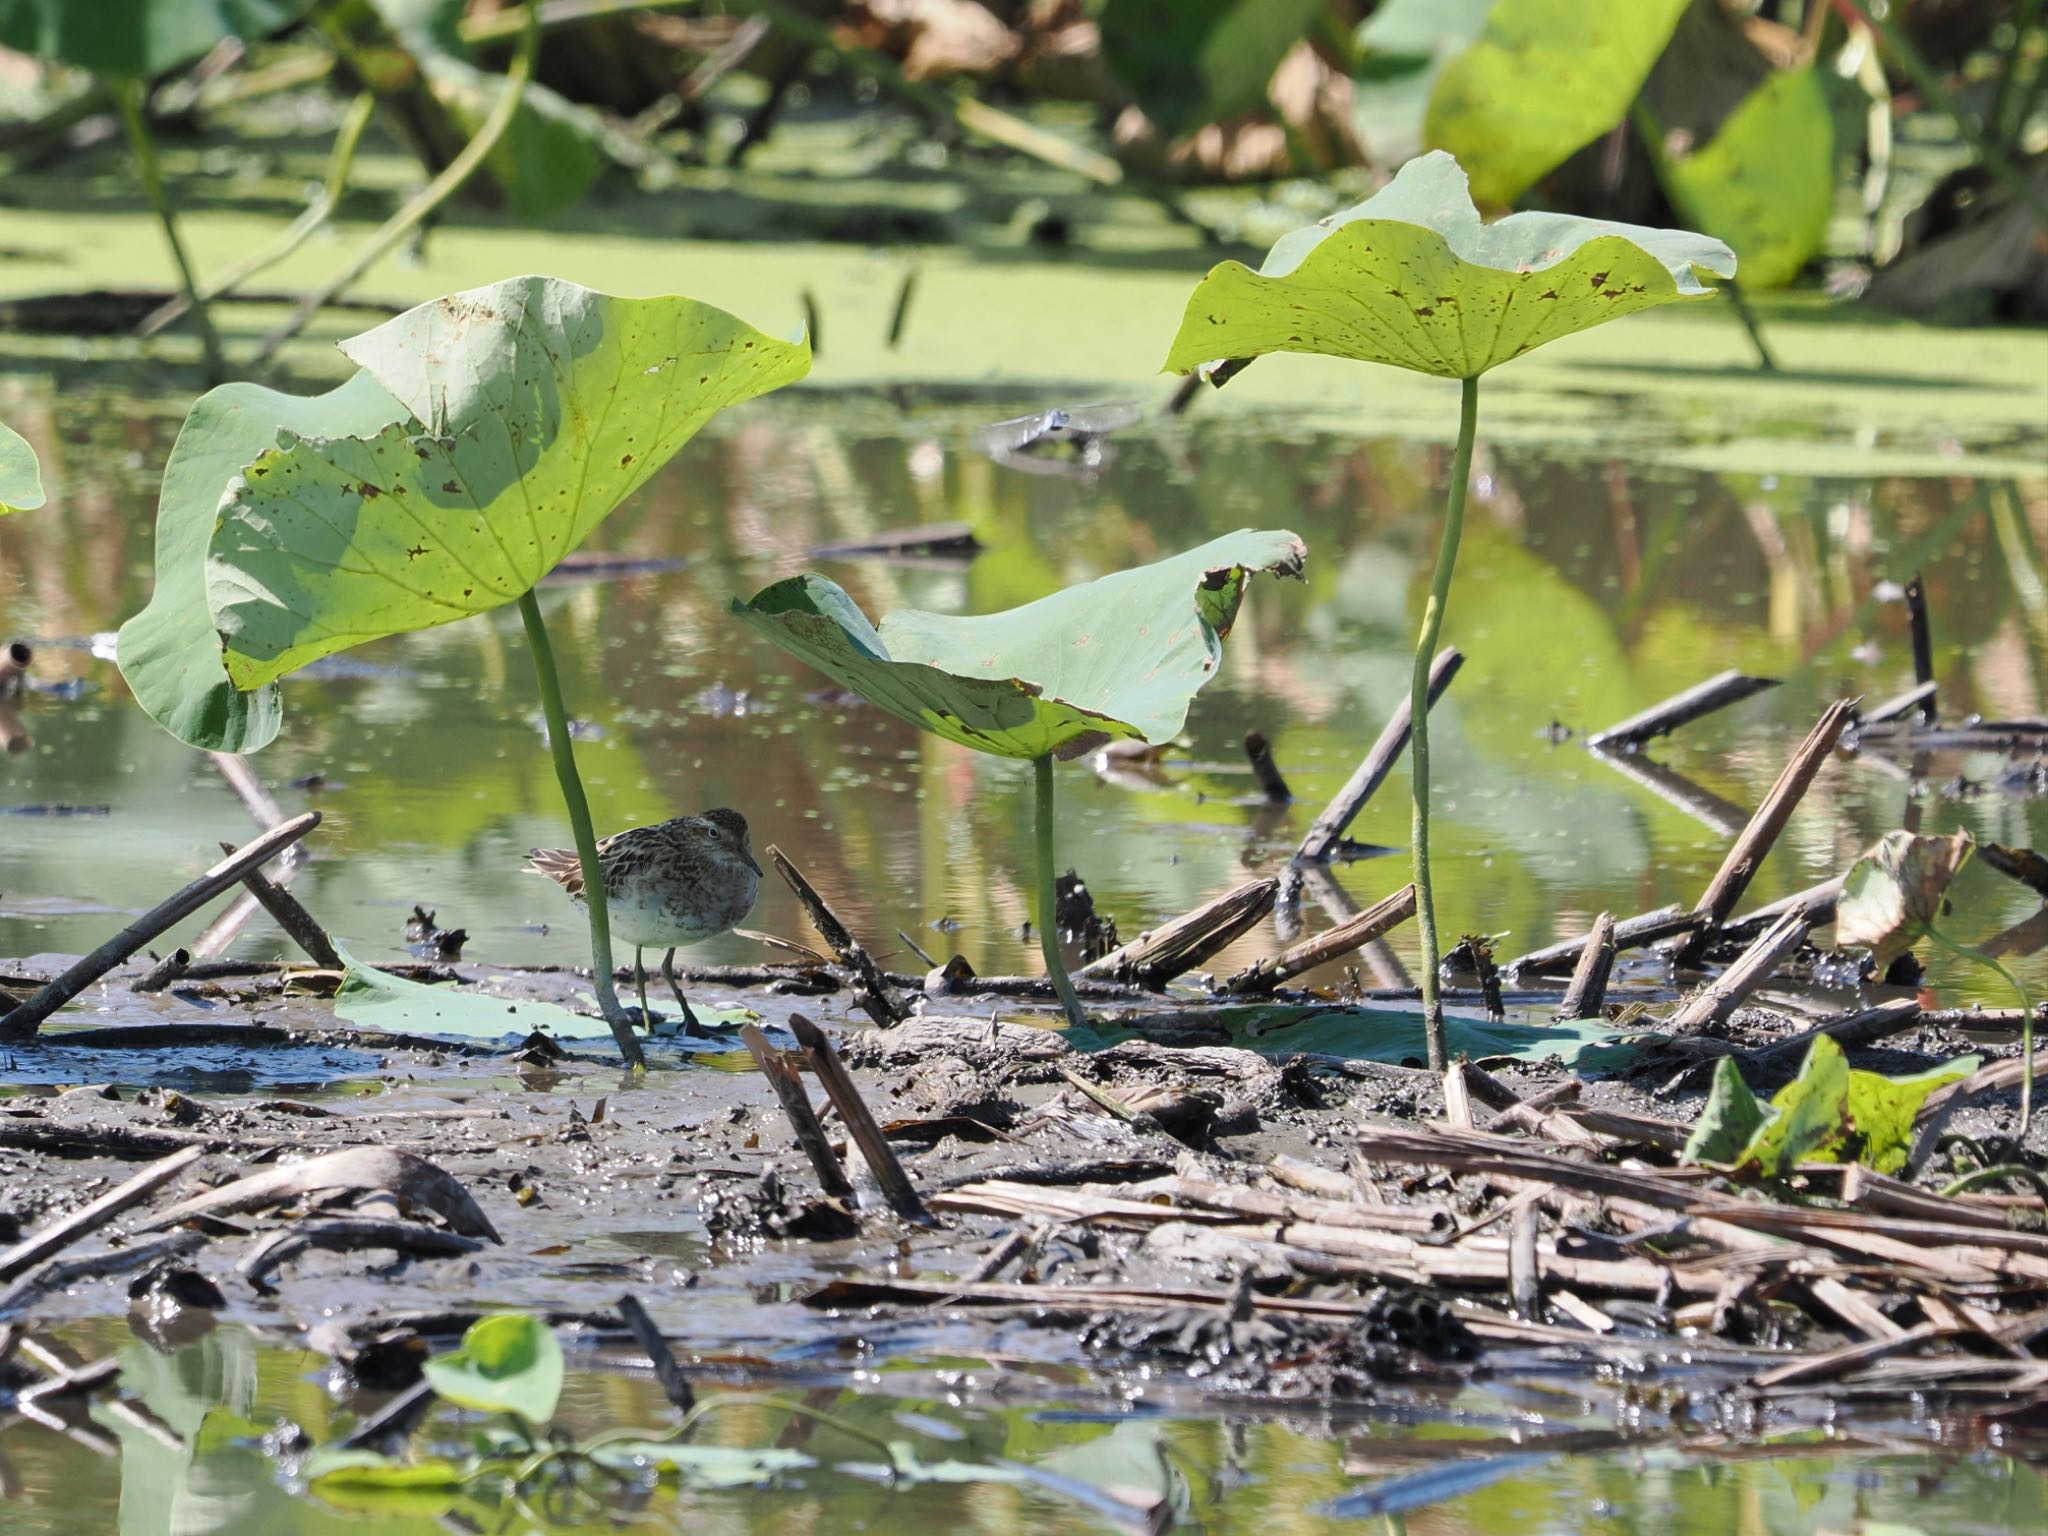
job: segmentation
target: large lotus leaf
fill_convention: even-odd
[[[227,38],[255,39],[276,32],[310,10],[314,0],[0,0],[0,45],[99,73],[129,76],[153,76],[200,57]]]
[[[36,455],[29,443],[5,424],[0,424],[0,516],[44,506],[46,499]]]
[[[1106,0],[1099,17],[1103,63],[1165,134],[1174,136],[1263,105],[1272,75],[1286,53],[1305,36],[1326,8],[1326,0]]]
[[[1399,164],[1421,152],[1426,111],[1440,73],[1480,35],[1495,0],[1382,0],[1354,33],[1357,60],[1353,83],[1353,116],[1363,143],[1376,164]]]
[[[1836,943],[1843,947],[1870,947],[1880,970],[1905,951],[1939,913],[1947,889],[1975,846],[1967,829],[1945,837],[1928,837],[1901,830],[1886,834],[1856,862],[1846,874],[1836,910]]]
[[[1834,125],[1825,92],[1813,68],[1775,73],[1743,100],[1707,144],[1691,155],[1669,159],[1668,177],[1673,199],[1685,218],[1726,241],[1738,255],[1744,288],[1776,287],[1791,281],[1820,250],[1830,215],[1835,184]]]
[[[227,674],[207,597],[207,548],[224,496],[242,469],[288,433],[373,433],[407,416],[404,408],[368,374],[360,372],[345,384],[317,398],[300,397],[242,382],[212,389],[193,406],[174,444],[163,474],[156,531],[156,585],[148,607],[124,624],[116,642],[118,663],[138,703],[162,726],[191,745],[233,753],[257,751],[274,738],[281,724],[281,703],[275,686],[241,692]]]
[[[1482,224],[1457,160],[1439,151],[1409,162],[1388,186],[1362,204],[1282,237],[1257,273],[1232,260],[1213,267],[1191,296],[1164,367],[1184,373],[1218,358],[1247,358],[1277,351],[1319,353],[1398,366],[1453,379],[1475,376],[1542,344],[1649,307],[1709,293],[1699,274],[1732,277],[1736,258],[1722,242],[1692,233],[1533,211]]]
[[[1497,0],[1477,41],[1440,72],[1424,123],[1427,143],[1454,153],[1471,173],[1475,196],[1488,207],[1504,207],[1571,155],[1621,121],[1691,0],[1629,0],[1622,4],[1589,4],[1584,0]]]
[[[1005,612],[971,618],[901,610],[875,628],[843,589],[811,574],[776,583],[732,611],[785,649],[891,713],[960,744],[1003,757],[1034,758],[1110,737],[1166,742],[1180,731],[1192,696],[1213,674],[1249,575],[1260,570],[1299,576],[1305,551],[1290,532],[1240,530],[1178,556],[1088,582]]]
[[[317,658],[367,640],[452,621],[511,602],[527,591],[719,410],[801,377],[810,365],[808,343],[777,341],[713,307],[686,298],[619,299],[553,279],[525,276],[430,302],[343,344],[342,349],[410,414],[368,434],[352,426],[321,436],[285,434],[229,485],[208,548],[206,591],[230,676],[243,689],[259,687]]]

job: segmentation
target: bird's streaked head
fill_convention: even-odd
[[[752,856],[748,826],[742,814],[730,808],[718,807],[704,811],[700,819],[715,829],[721,839],[758,875],[762,872]]]

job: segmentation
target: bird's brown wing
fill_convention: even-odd
[[[529,861],[525,868],[527,872],[540,875],[559,883],[571,897],[581,897],[585,891],[580,857],[574,849],[534,849],[529,851]],[[601,862],[616,838],[606,838],[595,844]]]

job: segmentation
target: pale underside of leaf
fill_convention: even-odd
[[[410,413],[372,433],[284,437],[229,486],[209,548],[207,597],[235,685],[256,688],[329,653],[375,638],[452,621],[511,602],[533,585],[719,410],[800,377],[809,365],[807,345],[775,341],[718,310],[684,299],[621,300],[550,279],[522,278],[422,305],[342,348]]]
[[[42,507],[46,501],[38,460],[31,445],[11,428],[0,422],[0,516]]]
[[[1292,533],[1246,531],[1222,537],[1183,555],[1089,582],[1004,613],[969,618],[901,610],[875,628],[841,588],[819,577],[799,577],[777,584],[733,611],[779,644],[893,714],[981,752],[1021,758],[1071,753],[1110,738],[1168,741],[1182,728],[1191,697],[1215,672],[1224,634],[1234,618],[1249,573],[1262,570],[1299,574],[1304,549]]]

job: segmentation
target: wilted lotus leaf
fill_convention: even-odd
[[[1700,234],[1528,211],[1485,225],[1471,201],[1464,172],[1450,155],[1436,151],[1409,162],[1386,188],[1355,207],[1288,234],[1275,244],[1258,273],[1233,260],[1216,265],[1192,293],[1164,368],[1185,373],[1215,359],[1253,357],[1277,351],[1316,353],[1399,366],[1447,378],[1471,378],[1547,342],[1646,308],[1711,293],[1699,275],[1733,276],[1736,258],[1722,242]]]
[[[0,423],[0,516],[44,506],[46,498],[41,481],[39,465],[32,447],[18,433]]]
[[[1192,696],[1212,677],[1250,574],[1263,571],[1300,576],[1305,547],[1292,532],[1241,530],[1174,557],[1088,582],[1003,613],[963,618],[904,609],[885,617],[878,630],[837,584],[812,574],[783,580],[733,608],[738,616],[798,657],[896,716],[979,751],[1023,759],[1072,754],[1111,737],[1164,742],[1180,731]]]
[[[193,745],[249,752],[276,735],[279,707],[269,683],[319,657],[372,639],[460,619],[517,600],[719,410],[800,377],[810,364],[807,344],[778,341],[709,306],[684,298],[618,299],[554,279],[526,277],[430,302],[342,345],[361,370],[347,385],[310,400],[242,384],[213,390],[194,407],[167,466],[158,524],[158,586],[148,609],[122,629],[119,661],[138,699],[159,722]]]
[[[1962,829],[1947,837],[1925,837],[1901,830],[1888,833],[1853,865],[1845,877],[1836,913],[1836,942],[1842,947],[1870,947],[1880,972],[1909,948],[1921,931],[1939,915],[1944,894],[1975,846],[1970,833]]]

